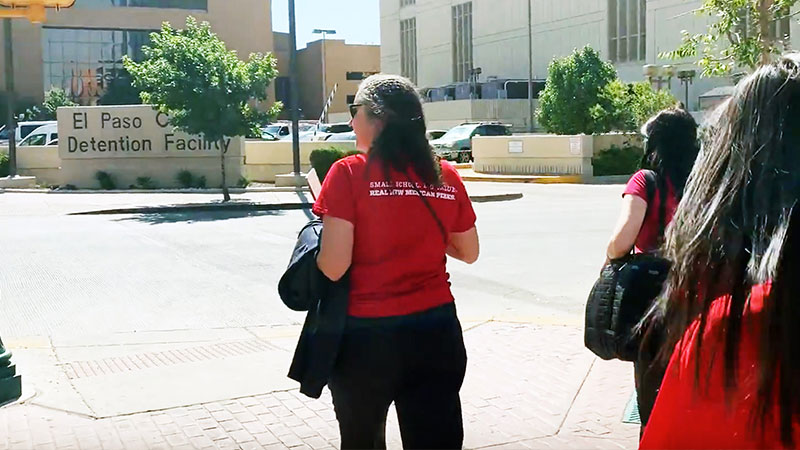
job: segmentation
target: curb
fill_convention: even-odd
[[[474,203],[478,203],[499,202],[517,200],[523,198],[523,193],[510,193],[508,194],[484,195],[470,196],[470,200]]]
[[[147,214],[198,212],[233,211],[267,211],[288,210],[311,209],[312,203],[297,202],[295,203],[285,203],[263,204],[256,203],[202,204],[176,205],[148,207],[136,207],[111,209],[69,213],[67,215],[73,216],[94,215]]]
[[[90,190],[86,189],[76,190],[56,190],[44,189],[22,188],[2,188],[0,192],[17,193],[58,194],[221,194],[222,190],[218,188],[210,189],[168,189],[146,190]],[[307,187],[300,188],[290,187],[265,187],[261,188],[233,188],[229,189],[229,193],[234,194],[284,192],[311,192]]]
[[[584,184],[588,181],[582,176],[516,176],[472,175],[462,174],[461,176],[463,181],[476,182],[518,183],[541,184]]]
[[[94,215],[148,214],[196,212],[239,211],[266,211],[310,209],[314,203],[302,202],[280,203],[241,203],[233,202],[231,203],[189,204],[183,205],[154,206],[118,208],[67,213],[71,216]],[[471,196],[470,200],[475,203],[502,202],[515,200],[523,198],[523,193],[508,193],[495,195]]]

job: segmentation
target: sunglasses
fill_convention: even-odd
[[[356,115],[359,107],[364,106],[361,104],[354,103],[349,105],[349,109],[351,117],[351,118],[355,118]]]

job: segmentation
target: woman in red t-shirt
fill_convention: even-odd
[[[341,433],[342,448],[385,448],[385,422],[390,404],[394,401],[405,448],[460,448],[464,437],[459,394],[466,368],[466,354],[446,268],[446,254],[471,264],[479,254],[475,213],[458,173],[448,162],[438,162],[428,144],[421,100],[412,82],[402,77],[375,74],[362,82],[350,111],[358,149],[367,153],[338,160],[327,174],[313,210],[324,222],[318,265],[321,271],[334,282],[349,274],[350,291],[346,329],[329,384]]]
[[[764,66],[738,84],[732,98],[720,107],[677,212],[666,237],[665,254],[673,263],[664,300],[652,313],[662,319],[667,331],[661,355],[668,364],[660,391],[641,442],[641,448],[653,449],[716,448],[800,448],[800,249],[800,54],[792,54],[773,64]]]
[[[689,113],[679,108],[671,108],[662,111],[648,121],[642,128],[645,139],[645,152],[642,162],[644,169],[637,172],[630,179],[623,194],[623,207],[618,223],[607,248],[607,258],[612,259],[620,258],[632,252],[644,253],[657,251],[662,241],[665,228],[671,221],[698,152],[697,137],[697,124]],[[642,430],[646,424],[660,384],[663,367],[650,367],[652,356],[645,353],[634,364],[635,383]],[[653,340],[656,334],[650,332],[647,346],[657,345]],[[648,169],[653,176],[648,180]]]

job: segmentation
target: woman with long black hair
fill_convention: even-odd
[[[470,264],[477,259],[479,251],[474,211],[458,173],[449,163],[438,161],[428,143],[421,100],[412,83],[403,77],[375,74],[362,82],[350,111],[358,149],[367,153],[338,160],[328,172],[313,211],[324,219],[318,266],[329,279],[336,281],[349,273],[350,290],[346,328],[329,385],[341,434],[343,448],[385,448],[385,423],[390,403],[395,402],[404,448],[460,448],[464,438],[459,394],[466,368],[466,352],[446,269],[446,254]]]
[[[661,355],[669,362],[661,388],[641,443],[641,448],[796,448],[800,443],[800,244],[800,54],[792,54],[761,68],[738,85],[732,98],[721,106],[716,123],[712,125],[671,227],[667,230],[665,254],[673,262],[664,297],[651,312],[655,320],[661,320],[667,331]]]
[[[629,181],[623,194],[623,206],[617,226],[608,245],[607,255],[609,259],[621,258],[633,251],[637,253],[654,253],[663,242],[665,227],[670,223],[684,191],[685,186],[698,152],[697,124],[689,113],[681,108],[669,108],[658,113],[641,128],[645,139],[645,153],[642,160],[643,169],[634,174]],[[639,413],[643,429],[646,424],[661,381],[661,367],[651,364],[655,351],[648,351],[656,342],[656,333],[650,330],[647,348],[634,363],[635,381]],[[643,305],[643,311],[650,305]]]

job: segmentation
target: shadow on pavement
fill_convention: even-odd
[[[137,214],[113,220],[117,222],[138,222],[156,225],[174,223],[183,223],[206,222],[221,221],[262,216],[281,216],[285,215],[285,210],[258,211],[249,210],[234,210],[230,211],[196,211],[155,213]]]

